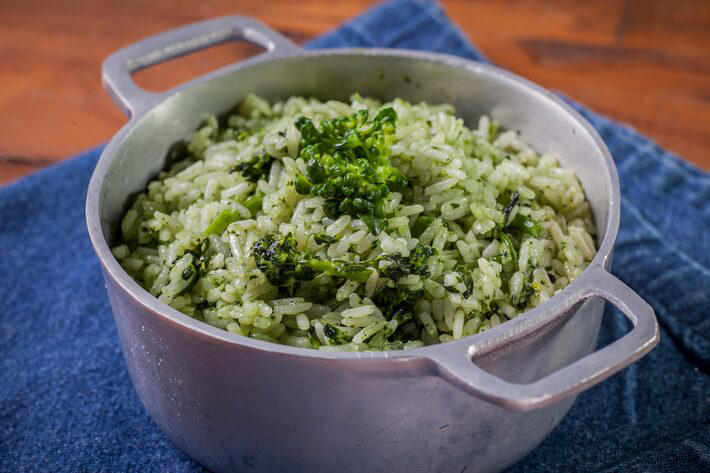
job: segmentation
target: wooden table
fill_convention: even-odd
[[[547,87],[561,91],[600,112],[630,124],[706,170],[710,167],[710,0],[602,0],[582,2],[575,0],[526,0],[486,1],[444,0],[445,10],[493,62]],[[257,17],[299,43],[334,27],[374,4],[367,0],[236,1],[218,0],[123,1],[95,0],[0,0],[0,182],[7,182],[108,140],[126,120],[102,90],[99,79],[101,61],[111,52],[131,42],[166,29],[213,16],[238,13]],[[160,90],[259,51],[255,47],[231,43],[137,73],[136,82],[150,90]]]

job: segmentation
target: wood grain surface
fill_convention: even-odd
[[[444,0],[443,5],[448,14],[493,62],[549,88],[559,90],[600,112],[630,124],[704,169],[710,169],[710,0],[542,0]],[[367,0],[236,1],[218,0],[124,1],[93,0],[0,0],[0,173],[0,182],[7,182],[108,140],[127,121],[107,97],[100,84],[100,64],[107,55],[123,46],[157,32],[217,15],[242,14],[254,16],[299,43],[333,28],[375,3]],[[232,42],[137,73],[136,82],[149,90],[161,90],[260,51],[255,47]]]

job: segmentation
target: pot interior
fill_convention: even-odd
[[[501,123],[505,128],[519,130],[522,138],[540,153],[555,152],[563,166],[571,168],[580,179],[592,208],[596,224],[598,248],[606,235],[609,225],[614,182],[612,165],[589,130],[547,92],[519,80],[504,72],[470,61],[444,56],[396,52],[372,52],[367,50],[322,51],[268,61],[249,61],[181,88],[123,130],[108,148],[114,155],[101,184],[98,207],[103,235],[109,245],[113,243],[120,220],[132,195],[143,190],[165,165],[167,152],[175,142],[189,137],[208,113],[224,114],[250,92],[271,100],[284,99],[294,95],[314,96],[322,100],[332,99],[345,100],[354,92],[387,100],[400,97],[411,102],[452,103],[469,128],[476,128],[479,115],[487,114]]]

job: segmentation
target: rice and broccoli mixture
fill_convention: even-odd
[[[389,103],[354,95],[348,103],[293,97],[273,105],[255,96],[247,96],[223,123],[211,116],[186,144],[186,153],[139,195],[122,220],[120,242],[112,251],[126,271],[155,297],[190,316],[237,334],[294,346],[326,350],[385,350],[406,349],[453,340],[489,329],[551,298],[580,274],[595,255],[594,228],[589,205],[574,173],[559,166],[553,154],[540,155],[519,139],[515,131],[506,131],[483,115],[476,129],[468,129],[450,105],[411,104],[399,98]]]

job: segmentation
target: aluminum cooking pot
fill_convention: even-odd
[[[224,17],[187,26],[140,41],[111,55],[103,65],[103,81],[115,100],[132,118],[105,148],[89,185],[86,208],[89,233],[104,274],[122,349],[134,387],[149,413],[172,441],[199,462],[214,471],[305,472],[489,472],[502,470],[527,454],[551,432],[569,410],[576,395],[638,359],[658,343],[658,328],[652,308],[608,271],[619,223],[620,197],[617,174],[609,152],[598,135],[582,117],[548,91],[498,68],[449,55],[386,49],[341,49],[306,51],[252,18]],[[109,251],[130,195],[141,190],[164,167],[166,153],[173,142],[190,136],[207,113],[223,113],[251,92],[270,99],[301,95],[344,100],[354,91],[387,99],[452,103],[469,125],[485,112],[508,128],[520,130],[522,138],[541,151],[554,151],[578,175],[593,210],[598,234],[598,253],[580,277],[549,301],[493,329],[452,342],[404,351],[347,353],[317,351],[274,344],[232,334],[186,316],[154,298],[129,277]],[[149,93],[134,85],[131,72],[211,45],[239,38],[264,47],[266,52],[163,93]],[[628,334],[598,351],[595,346],[606,299],[620,309],[634,325]]]

